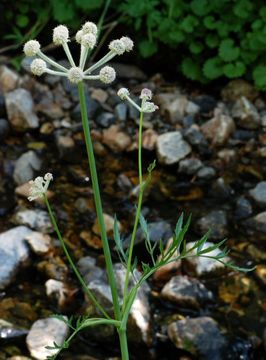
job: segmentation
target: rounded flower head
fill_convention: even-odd
[[[69,39],[69,32],[67,27],[63,25],[60,25],[55,28],[54,27],[53,34],[53,40],[54,44],[58,45],[62,45],[62,44],[67,42]]]
[[[125,47],[125,51],[128,52],[132,50],[134,46],[134,44],[132,40],[128,37],[121,37],[120,41],[122,41]]]
[[[48,173],[43,177],[38,177],[34,180],[32,180],[29,182],[31,186],[30,189],[30,195],[28,198],[29,201],[32,201],[36,199],[41,198],[45,195],[47,191],[51,180],[53,180],[53,178],[52,174]]]
[[[40,48],[40,43],[36,40],[30,40],[24,44],[24,48],[23,49],[26,56],[34,56],[39,52]]]
[[[114,52],[118,55],[122,55],[126,50],[126,48],[123,41],[121,40],[113,40],[109,45],[109,49]]]
[[[87,22],[83,25],[82,30],[84,35],[85,34],[90,33],[96,36],[97,34],[98,28],[97,30],[97,25],[95,23],[91,22]]]
[[[130,94],[128,89],[126,88],[120,88],[118,92],[117,93],[118,96],[123,100],[125,100]]]
[[[75,38],[77,42],[77,43],[81,44],[81,39],[84,34],[82,30],[79,30],[76,34]]]
[[[146,113],[150,113],[156,111],[159,107],[152,102],[150,102],[146,101],[143,105],[142,107],[142,111]]]
[[[38,59],[33,60],[30,66],[31,70],[34,75],[41,76],[46,71],[47,67],[46,62],[44,60],[40,59],[36,58]]]
[[[91,49],[93,49],[96,43],[96,37],[95,35],[91,33],[87,33],[87,34],[81,36],[81,44],[85,47]]]
[[[101,69],[99,74],[100,76],[100,80],[105,83],[108,84],[114,81],[116,77],[116,73],[114,69],[113,68],[109,66],[106,66]]]
[[[145,100],[151,100],[152,98],[152,94],[151,90],[150,90],[146,88],[145,88],[143,89],[142,89],[140,97],[140,99]]]
[[[79,67],[72,67],[68,72],[68,77],[69,81],[76,84],[83,80],[84,76],[84,75],[82,71]]]

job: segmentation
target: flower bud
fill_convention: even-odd
[[[53,180],[53,175],[50,173],[46,173],[44,177],[44,180],[49,181]]]
[[[40,49],[40,43],[36,40],[30,40],[24,44],[24,48],[23,49],[26,56],[35,56],[38,52]]]
[[[72,67],[68,72],[68,78],[70,82],[78,84],[76,83],[78,83],[83,80],[84,75],[83,74],[82,70],[78,67]]]
[[[140,97],[140,99],[145,100],[151,100],[152,98],[152,94],[151,90],[150,90],[146,88],[145,88],[143,89],[142,89]]]
[[[53,34],[53,40],[54,44],[58,45],[62,45],[62,44],[67,42],[69,39],[69,32],[67,27],[63,25],[60,25],[55,28],[54,27]]]
[[[100,80],[105,83],[108,84],[114,81],[116,77],[116,73],[114,69],[113,68],[109,66],[106,66],[101,69],[99,74],[100,76]]]
[[[159,107],[153,103],[152,102],[148,102],[148,101],[144,103],[142,109],[142,111],[146,113],[150,113],[156,111]]]
[[[81,44],[85,47],[91,49],[93,49],[96,43],[96,37],[95,35],[91,33],[86,33],[88,34],[82,35],[81,40]]]
[[[113,40],[109,45],[109,49],[114,52],[118,55],[122,55],[126,50],[125,46],[122,40]]]
[[[34,75],[40,76],[44,73],[45,73],[47,66],[45,61],[37,58],[38,59],[33,60],[30,66],[31,70]]]
[[[92,22],[87,22],[83,25],[82,30],[84,35],[85,34],[90,33],[96,36],[97,34],[98,29],[97,28],[96,24]]]
[[[77,42],[77,43],[81,44],[81,39],[84,34],[82,30],[79,30],[76,34],[75,38]]]
[[[134,44],[132,40],[128,37],[121,37],[120,41],[122,41],[125,47],[125,51],[128,52],[132,50],[134,46]]]
[[[117,95],[122,99],[120,100],[125,100],[127,96],[131,95],[130,94],[128,89],[126,88],[120,88],[118,92],[117,91]]]

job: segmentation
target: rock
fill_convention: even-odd
[[[6,107],[9,121],[13,129],[20,131],[25,131],[29,129],[34,129],[39,127],[39,120],[35,113],[33,109],[33,102],[32,97],[30,92],[22,88],[19,88],[11,92],[6,93],[5,97],[6,103]]]
[[[143,149],[151,151],[153,151],[155,148],[158,136],[158,134],[152,129],[148,129],[143,132],[142,141],[142,145]]]
[[[134,65],[123,64],[121,63],[115,63],[113,62],[108,65],[113,66],[115,66],[114,67],[119,77],[119,78],[130,79],[130,80],[134,79],[142,81],[146,80],[147,76],[146,75],[141,69]]]
[[[79,235],[82,240],[91,248],[98,250],[102,249],[103,247],[102,241],[100,237],[100,236],[93,235],[90,231],[82,230]]]
[[[165,244],[173,234],[171,226],[168,222],[164,221],[156,221],[158,222],[154,222],[148,223],[148,226],[150,238],[151,243],[158,243],[161,239]],[[142,243],[145,241],[145,236],[141,228],[139,227],[136,232],[135,245]],[[131,239],[131,235],[130,235],[124,240],[123,245],[126,247],[128,247],[130,243]]]
[[[106,230],[108,236],[111,236],[113,232],[114,226],[114,218],[111,216],[107,214],[103,213],[104,222]],[[98,222],[98,220],[96,220],[92,228],[92,230],[95,234],[100,235],[100,230]],[[121,229],[121,224],[117,220],[118,229],[122,230]]]
[[[98,101],[100,103],[104,104],[108,98],[108,93],[102,89],[95,88],[97,89],[92,89],[91,94],[91,98]]]
[[[213,167],[207,166],[203,166],[198,170],[197,175],[198,178],[204,180],[209,180],[215,177],[216,175],[216,171]]]
[[[34,172],[40,170],[42,163],[38,156],[36,155],[34,151],[30,150],[19,157],[15,164],[15,166],[13,176],[14,180],[17,185],[20,185],[25,183],[33,179],[34,179]]]
[[[193,99],[194,103],[198,105],[200,113],[204,115],[204,114],[208,115],[209,113],[213,112],[215,108],[217,105],[217,100],[211,96],[207,95],[203,95]]]
[[[157,140],[156,145],[157,156],[160,163],[164,165],[173,165],[177,163],[191,152],[191,148],[189,144],[185,140],[184,142],[182,135],[178,130],[173,132],[169,132],[158,136]]]
[[[131,144],[131,140],[129,136],[125,133],[121,131],[119,126],[117,125],[112,125],[111,127],[105,130],[103,130],[103,143],[105,144],[115,152],[125,151],[130,145]]]
[[[205,137],[209,140],[210,140],[211,144],[215,146],[220,146],[226,143],[226,142],[230,136],[235,130],[235,126],[234,122],[232,118],[226,115],[221,114],[220,111],[217,110],[215,114],[214,118],[213,118],[205,123],[201,126],[201,130]]]
[[[179,164],[178,172],[183,173],[188,175],[192,175],[196,173],[203,165],[203,164],[200,159],[195,158],[191,158],[189,159],[185,159],[180,161]]]
[[[69,295],[69,291],[70,291],[62,281],[59,281],[54,279],[50,279],[45,282],[45,284],[46,294],[48,298],[55,300],[56,300],[57,305],[62,309],[65,305],[67,298]]]
[[[190,307],[198,309],[202,306],[211,301],[213,301],[213,295],[210,290],[209,292],[206,288],[199,280],[185,276],[180,275],[178,276],[174,276],[163,288],[161,292],[161,297],[166,300],[176,303],[177,305],[185,308]]]
[[[241,129],[237,129],[234,133],[232,137],[234,138],[232,139],[238,140],[240,142],[246,142],[252,139],[254,139],[255,135],[255,132],[253,131]]]
[[[93,294],[97,299],[97,300],[100,304],[105,310],[106,311],[110,313],[112,311],[113,307],[111,290],[109,285],[108,283],[100,279],[95,279],[97,280],[93,280],[88,283],[88,288]]]
[[[107,112],[103,112],[103,113],[96,117],[96,123],[102,127],[105,128],[109,128],[115,121],[115,117],[113,113]]]
[[[26,210],[21,210],[16,213],[13,217],[12,221],[16,224],[22,225],[26,225],[35,230],[45,233],[52,233],[54,230],[47,212],[39,209],[32,210],[24,209]]]
[[[1,340],[2,339],[15,341],[18,339],[16,338],[25,337],[28,333],[29,332],[25,329],[18,327],[18,326],[6,321],[2,319],[0,319],[0,342]]]
[[[233,102],[239,99],[243,96],[252,101],[258,96],[258,91],[250,84],[244,80],[240,79],[236,79],[229,82],[226,86],[221,92],[222,97],[224,101],[229,101]]]
[[[46,318],[35,321],[32,326],[26,339],[26,343],[31,356],[39,360],[45,360],[49,356],[56,354],[58,350],[51,350],[44,348],[47,346],[53,346],[54,342],[61,346],[66,339],[69,331],[67,324],[62,321],[55,318]]]
[[[242,127],[248,129],[256,129],[261,125],[261,121],[260,116],[257,110],[253,104],[246,98],[243,96],[238,100],[237,100],[232,109],[231,113],[233,118],[237,120],[237,124]]]
[[[196,223],[196,227],[195,227],[197,231],[200,235],[204,235],[206,233],[211,229],[210,238],[218,240],[221,240],[227,236],[228,232],[228,223],[226,213],[224,210],[214,210],[210,212],[205,216],[199,219]]]
[[[77,264],[78,268],[86,283],[90,283],[94,280],[105,280],[106,282],[106,277],[105,270],[96,265],[96,259],[90,256],[87,256],[80,259]]]
[[[0,141],[6,140],[5,139],[7,136],[9,132],[9,124],[7,120],[5,119],[0,119]]]
[[[4,94],[13,90],[17,87],[18,82],[19,78],[18,74],[7,67],[8,66],[3,65],[1,66],[0,67],[0,93]]]
[[[26,245],[25,240],[26,236],[30,235],[32,231],[28,228],[24,226],[19,226],[0,234],[0,289],[3,289],[10,284],[21,266],[28,262],[29,258],[29,249]]]
[[[266,265],[262,265],[264,264],[260,265],[257,265],[256,268],[255,273],[257,277],[261,282],[264,285],[266,285]]]
[[[199,129],[197,125],[192,125],[192,126],[184,131],[184,137],[192,146],[199,147],[207,147],[208,145],[208,144],[204,136]]]
[[[42,255],[46,253],[50,250],[52,245],[51,242],[51,238],[49,235],[43,234],[40,232],[32,231],[30,234],[25,237],[25,239],[29,244],[34,253],[35,253],[38,255]]]
[[[199,317],[197,318],[180,320],[172,323],[168,326],[168,333],[169,337],[176,347],[179,349],[187,351],[195,356],[200,360],[223,360],[228,346],[226,339],[219,329],[216,321],[209,317]]]
[[[266,234],[266,211],[262,212],[249,219],[245,220],[245,222],[243,223],[246,228],[249,228],[255,231],[257,231]]]
[[[114,111],[116,118],[121,121],[125,121],[127,118],[127,111],[128,109],[126,104],[124,103],[120,103],[116,105]]]
[[[230,186],[230,185],[226,183],[224,178],[222,177],[220,177],[214,181],[211,186],[209,193],[212,197],[222,199],[224,200],[231,199],[235,192]]]
[[[70,135],[63,135],[59,133],[56,133],[55,137],[56,141],[56,145],[59,153],[60,158],[67,160],[71,162],[72,162],[74,157],[75,157],[75,143],[73,139]]]
[[[257,184],[256,187],[250,190],[249,193],[251,197],[259,207],[265,207],[266,205],[266,181],[262,181]]]
[[[195,256],[195,257],[188,258],[184,260],[185,265],[187,272],[197,276],[215,276],[217,275],[225,272],[226,268],[224,265],[217,261],[209,258]],[[214,250],[209,252],[208,255],[213,256],[219,255],[218,254],[222,251],[220,249],[216,249]],[[203,247],[203,249],[205,249],[209,247],[214,245],[214,244],[210,242],[206,242]],[[191,249],[195,244],[195,242],[192,242],[187,244],[187,250]],[[189,253],[196,255],[196,250],[193,250]],[[227,258],[223,260],[227,261],[229,259]]]
[[[184,117],[181,122],[183,127],[184,128],[188,128],[194,124],[195,122],[195,116],[193,115],[188,115]]]

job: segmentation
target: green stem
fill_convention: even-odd
[[[83,128],[84,132],[86,147],[88,158],[93,190],[96,212],[100,229],[101,236],[106,264],[107,273],[112,295],[112,297],[114,308],[115,319],[120,321],[121,317],[118,294],[116,285],[115,280],[113,267],[110,250],[105,227],[101,200],[96,167],[93,148],[88,119],[87,112],[85,97],[84,86],[81,81],[78,85],[79,96],[81,112]]]
[[[44,193],[43,195],[48,211],[52,224],[55,230],[61,245],[66,256],[74,272],[83,288],[83,289],[86,294],[91,300],[93,303],[107,319],[111,319],[110,317],[99,303],[92,293],[88,288],[82,277],[76,267],[69,253],[62,236],[57,224],[56,219],[49,203],[47,196]]]
[[[122,329],[118,330],[119,339],[120,343],[120,347],[122,360],[129,360],[128,346],[127,341],[127,336],[126,331],[125,329]]]
[[[144,189],[143,185],[142,164],[142,137],[143,117],[143,113],[141,110],[140,115],[139,123],[138,146],[138,159],[139,181],[139,192],[137,208],[134,224],[131,239],[129,250],[127,265],[127,269],[126,273],[124,289],[123,300],[123,312],[125,309],[126,303],[128,290],[129,278],[131,270],[131,266],[133,253],[134,244],[136,236],[137,229],[139,221],[142,204],[143,194]]]

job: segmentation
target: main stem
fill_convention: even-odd
[[[84,86],[82,82],[79,82],[78,85],[79,96],[81,112],[82,121],[85,139],[86,147],[88,158],[91,177],[96,211],[98,222],[99,224],[101,237],[105,259],[108,278],[111,290],[114,309],[115,320],[121,320],[121,314],[120,310],[118,294],[116,285],[115,280],[113,267],[110,250],[105,227],[101,200],[96,167],[93,148],[88,119],[87,112],[85,97]]]
[[[136,236],[137,229],[139,221],[142,204],[143,194],[143,186],[142,163],[142,137],[143,117],[143,113],[141,110],[140,115],[139,123],[138,146],[138,159],[139,181],[139,192],[137,209],[133,228],[131,240],[129,250],[129,252],[127,264],[127,268],[125,280],[123,300],[123,312],[125,309],[128,291],[129,278],[131,270],[134,244]]]

